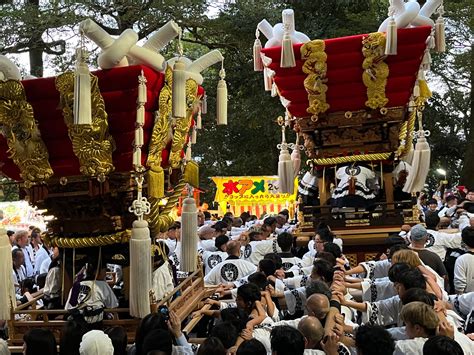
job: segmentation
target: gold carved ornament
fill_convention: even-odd
[[[159,198],[164,197],[164,172],[161,166],[162,162],[162,153],[168,143],[171,139],[170,134],[170,123],[172,108],[172,91],[171,87],[172,79],[172,69],[168,66],[165,72],[165,83],[159,94],[159,105],[158,110],[155,114],[155,119],[152,134],[148,148],[149,149],[146,165],[150,168],[148,172],[148,198]]]
[[[186,118],[177,118],[175,124],[170,153],[169,160],[171,168],[176,169],[180,167],[182,160],[181,153],[185,145],[187,135],[190,127],[194,109],[196,103],[198,86],[196,82],[191,79],[187,79],[186,84],[186,103],[187,107],[186,112]]]
[[[25,187],[29,188],[33,185],[45,182],[54,174],[49,162],[49,155],[35,120],[32,106],[27,102],[24,88],[21,82],[13,80],[9,80],[5,82],[0,82],[0,128],[7,141],[9,156],[20,170],[20,176],[24,181]]]
[[[56,236],[46,233],[42,235],[42,237],[48,245],[55,247],[66,248],[76,248],[97,247],[111,245],[121,243],[126,243],[130,240],[131,236],[131,230],[124,230],[116,233],[105,235],[90,237],[79,237],[75,238],[69,237],[62,237]]]
[[[327,77],[326,79],[327,67],[327,55],[325,52],[325,44],[323,40],[313,40],[303,45],[300,50],[302,59],[305,59],[302,69],[307,76],[304,81],[304,86],[308,94],[309,106],[306,111],[312,115],[311,119],[317,122],[318,115],[327,111],[330,106],[326,100],[326,93],[329,87],[326,85]]]
[[[168,200],[164,208],[160,212],[160,200],[155,198],[149,199],[150,205],[150,212],[147,216],[147,219],[152,235],[156,235],[160,232],[166,232],[170,226],[174,223],[174,219],[170,215],[171,211],[175,206],[179,199],[186,184],[184,177],[182,177],[179,182],[174,188],[173,193],[167,198]]]
[[[108,121],[103,98],[98,85],[98,78],[91,74],[91,93],[92,125],[75,125],[73,116],[74,94],[74,72],[67,72],[56,77],[56,88],[60,94],[60,102],[62,109],[65,122],[68,128],[68,133],[71,140],[74,152],[80,163],[80,172],[85,176],[102,178],[114,171],[112,154],[115,149],[115,143],[108,129]]]
[[[362,52],[365,59],[362,64],[364,71],[362,76],[363,82],[367,89],[367,96],[368,100],[365,103],[366,106],[373,109],[382,108],[388,103],[388,99],[385,94],[385,89],[389,72],[389,66],[384,62],[385,54],[384,55],[386,41],[384,33],[376,32],[363,37],[362,42]]]
[[[337,165],[345,163],[357,162],[364,161],[381,161],[388,160],[392,154],[391,152],[385,152],[383,153],[364,154],[338,157],[311,159],[307,161],[307,164],[312,165],[310,164],[317,165]]]

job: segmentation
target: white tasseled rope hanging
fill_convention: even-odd
[[[197,231],[198,227],[197,222],[197,212],[198,212],[195,199],[192,196],[192,188],[188,186],[188,197],[183,202],[181,218],[182,227],[181,230],[181,241],[182,245],[181,252],[181,260],[180,269],[185,272],[194,272],[197,267],[197,246],[198,240]]]
[[[293,44],[290,35],[290,27],[288,23],[283,23],[284,32],[283,37],[281,51],[281,56],[280,67],[285,68],[290,68],[296,66],[295,55],[293,49]]]
[[[263,69],[263,64],[261,56],[262,45],[260,39],[259,40],[260,32],[257,28],[255,35],[256,37],[253,48],[253,55],[254,71],[262,71]]]
[[[446,48],[445,37],[445,24],[443,16],[445,11],[444,10],[443,2],[440,3],[442,4],[438,7],[437,12],[439,16],[438,17],[435,24],[435,50],[440,53],[441,53],[445,52]]]
[[[227,114],[228,98],[228,94],[227,85],[225,79],[225,74],[224,63],[222,60],[221,69],[219,72],[220,79],[217,86],[217,100],[216,98],[217,104],[217,125],[227,125]]]
[[[281,129],[282,131],[282,140],[281,144],[278,144],[277,147],[280,151],[278,166],[278,173],[279,181],[280,193],[287,193],[292,194],[294,190],[294,170],[293,163],[288,149],[290,145],[286,143],[285,130],[285,125],[283,124]]]
[[[135,134],[133,162],[135,173],[135,179],[137,186],[137,197],[128,210],[138,218],[132,223],[132,235],[130,241],[130,314],[135,317],[142,318],[150,313],[150,306],[149,291],[151,288],[152,275],[151,264],[151,239],[147,221],[143,220],[143,216],[150,213],[150,204],[142,194],[145,169],[141,163],[141,148],[143,144],[143,134],[144,112],[139,110],[138,108],[146,103],[146,79],[142,71],[139,77],[137,118]],[[139,112],[143,112],[143,116],[139,117]]]
[[[393,0],[390,0],[390,5],[388,10],[389,22],[386,31],[386,40],[385,55],[397,55],[397,26],[394,15],[395,15],[395,7],[393,4]]]

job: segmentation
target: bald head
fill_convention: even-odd
[[[303,317],[298,324],[298,330],[302,333],[306,340],[306,348],[312,348],[322,340],[324,333],[324,328],[321,323],[319,319],[313,316],[309,316],[307,317]]]
[[[232,240],[227,243],[227,252],[229,255],[238,256],[239,258],[240,254],[240,243],[237,241]]]
[[[307,300],[306,306],[308,313],[308,315],[313,316],[321,320],[326,318],[327,314],[329,311],[330,305],[329,300],[327,296],[322,294],[312,294]]]

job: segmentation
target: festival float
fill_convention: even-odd
[[[205,288],[197,257],[197,210],[191,187],[198,187],[198,166],[192,159],[192,146],[206,110],[206,99],[201,72],[213,64],[223,63],[223,56],[216,49],[193,61],[184,56],[180,41],[181,29],[172,21],[160,29],[142,46],[137,45],[138,35],[132,30],[126,30],[117,38],[112,38],[91,20],[80,23],[81,44],[76,53],[76,70],[50,78],[22,80],[18,69],[3,56],[0,69],[0,119],[3,136],[0,140],[0,158],[2,173],[19,183],[29,202],[54,216],[44,237],[46,242],[63,250],[63,299],[70,288],[75,274],[87,262],[110,262],[124,266],[124,289],[130,308],[106,310],[114,317],[104,321],[104,326],[120,325],[126,328],[131,342],[139,320],[165,303],[183,321],[213,289]],[[407,209],[393,198],[392,171],[404,171],[408,177],[401,190],[409,196],[423,187],[429,165],[429,149],[422,123],[423,106],[430,95],[424,75],[429,68],[430,49],[444,51],[442,7],[439,0],[428,0],[421,9],[417,1],[405,2],[396,0],[390,8],[389,17],[375,33],[325,40],[312,40],[295,30],[292,10],[284,10],[282,23],[272,26],[265,20],[258,25],[257,38],[260,31],[268,40],[263,48],[258,37],[254,46],[254,67],[263,73],[266,90],[279,97],[285,109],[285,117],[278,120],[282,131],[277,185],[279,194],[293,194],[301,160],[300,150],[305,149],[310,169],[297,189],[315,197],[313,204],[299,205],[300,239],[314,227],[306,224],[315,216],[328,215],[327,221],[345,240],[345,254],[350,253],[351,244],[386,235],[396,228],[381,227],[392,219],[398,230]],[[151,282],[151,257],[156,233],[167,230],[173,221],[170,214],[185,189],[189,192],[182,206],[182,270],[190,275],[158,304],[149,294]],[[65,322],[62,317],[67,311],[34,310],[41,293],[28,303],[15,308],[11,293],[5,288],[0,307],[0,319],[9,320],[10,344],[20,344],[24,333],[33,327],[48,327],[58,335]],[[227,91],[223,64],[217,91],[217,124],[227,124]],[[100,71],[89,72],[85,42],[89,37],[101,50],[98,60]],[[379,173],[382,211],[370,210],[373,188],[364,183]],[[0,247],[4,276],[11,272],[11,252],[2,235]],[[158,53],[171,40],[177,41],[178,57],[166,60]],[[295,144],[286,143],[286,129],[296,130],[298,139]],[[200,317],[191,320],[183,330],[189,332]],[[429,18],[436,10],[439,15],[436,24]],[[331,196],[340,202],[326,203]],[[341,190],[339,196],[330,190]]]
[[[378,32],[324,40],[311,40],[303,33],[296,31],[293,10],[282,11],[282,22],[273,26],[264,19],[258,24],[254,46],[254,69],[263,73],[264,89],[279,99],[285,110],[285,117],[278,120],[282,133],[278,171],[281,193],[292,190],[292,179],[300,170],[302,141],[307,160],[307,171],[299,183],[299,241],[306,244],[319,220],[324,219],[338,236],[344,238],[344,252],[353,264],[372,258],[380,251],[383,239],[393,232],[398,232],[402,224],[418,223],[418,210],[412,197],[423,189],[429,168],[430,150],[427,140],[430,132],[423,129],[423,109],[431,94],[424,75],[430,68],[430,50],[445,51],[443,8],[441,0],[428,0],[422,7],[415,1],[393,0],[389,9],[388,17],[379,27]],[[296,143],[291,146],[285,141],[285,130],[293,129],[297,135]],[[262,47],[260,33],[268,39]],[[438,16],[435,22],[429,18],[436,12]]]
[[[197,131],[202,128],[202,115],[208,110],[201,72],[218,62],[221,66],[217,92],[217,110],[218,124],[227,124],[227,89],[222,54],[215,49],[194,61],[184,56],[181,44],[181,28],[171,20],[149,38],[143,46],[137,45],[138,35],[131,29],[125,31],[117,38],[113,38],[89,18],[80,24],[81,42],[76,51],[76,69],[53,77],[22,80],[18,69],[6,57],[2,58],[0,89],[0,120],[3,134],[0,140],[0,158],[2,173],[19,183],[24,199],[55,217],[48,224],[48,232],[43,235],[46,244],[63,249],[62,302],[66,298],[76,274],[87,263],[110,263],[122,265],[124,272],[124,290],[130,308],[109,310],[114,318],[103,322],[125,326],[132,342],[138,321],[159,306],[150,294],[152,257],[156,234],[167,231],[174,221],[170,214],[184,192],[187,197],[183,201],[182,269],[190,275],[166,298],[160,301],[176,311],[181,320],[185,319],[203,297],[207,295],[197,257],[197,211],[192,189],[198,186],[198,166],[192,159],[192,144],[196,143]],[[27,303],[11,309],[9,295],[2,300],[1,319],[9,319],[10,344],[20,344],[25,330],[35,327],[50,327],[57,335],[64,324],[61,311],[34,310],[36,302],[42,297],[41,293]],[[85,44],[89,39],[102,50],[98,58],[99,70],[90,72],[87,63],[88,55]],[[167,60],[159,53],[172,39],[176,41],[178,56]],[[10,248],[4,248],[5,258],[11,261]],[[171,297],[179,291],[182,296],[171,302]],[[10,274],[11,266],[0,273]]]

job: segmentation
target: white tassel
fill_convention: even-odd
[[[417,76],[418,80],[422,80],[425,81],[426,79],[425,75],[424,70],[419,69],[421,70],[418,71],[418,75]]]
[[[173,117],[180,118],[184,118],[186,115],[186,71],[185,73],[186,64],[179,58],[175,63],[173,68],[172,95],[172,113]]]
[[[204,94],[203,98],[201,102],[201,114],[207,114],[207,94]]]
[[[202,129],[202,119],[201,110],[199,110],[197,115],[196,124],[196,129]]]
[[[197,129],[195,126],[192,131],[191,138],[191,142],[192,144],[196,144],[197,140]]]
[[[286,26],[282,42],[281,56],[280,67],[283,68],[288,68],[295,67],[296,65],[295,56],[294,54],[292,41],[287,26]]]
[[[188,144],[187,147],[185,154],[185,160],[187,161],[191,161],[192,159],[192,151],[191,144]]]
[[[11,320],[11,310],[12,306],[16,305],[15,291],[12,270],[12,254],[11,245],[5,229],[1,228],[0,231],[0,285],[3,285],[0,288],[0,319],[5,320]]]
[[[136,147],[133,153],[133,165],[136,167],[141,166],[141,149]]]
[[[271,92],[271,96],[274,97],[278,96],[278,92],[277,87],[274,81],[272,84]]]
[[[91,102],[91,82],[90,73],[87,65],[85,62],[87,54],[83,48],[78,48],[76,51],[76,65],[74,87],[74,105],[73,109],[74,117],[74,124],[92,125]]]
[[[420,96],[420,89],[419,85],[418,80],[417,80],[413,90],[413,95],[416,99],[417,98]]]
[[[431,56],[431,55],[428,49],[426,51],[425,49],[424,55],[422,61],[422,66],[424,70],[430,70],[430,66],[432,61]]]
[[[444,53],[446,49],[445,36],[445,26],[444,19],[441,14],[436,21],[435,26],[435,50],[440,53]]]
[[[144,124],[145,116],[145,107],[142,105],[141,105],[137,108],[136,119],[137,124],[143,125]]]
[[[295,148],[292,152],[291,157],[291,159],[293,163],[294,172],[294,176],[297,176],[300,170],[301,164],[301,156],[299,142],[299,134],[297,133],[296,137]]]
[[[197,269],[197,245],[198,241],[197,232],[197,209],[195,199],[189,196],[188,198],[184,199],[183,203],[181,219],[182,226],[181,231],[181,241],[182,245],[181,250],[181,258],[180,271],[193,272]]]
[[[390,4],[388,14],[390,18],[387,26],[386,33],[386,41],[385,54],[388,55],[396,55],[397,53],[397,25],[394,17],[395,9],[394,5],[393,4],[393,0],[390,0]]]
[[[428,43],[427,45],[429,49],[434,49],[436,45],[435,42],[435,37],[432,32],[432,34],[428,37]]]
[[[254,71],[262,71],[263,69],[263,64],[261,56],[261,51],[262,47],[261,42],[259,39],[259,33],[258,28],[256,32],[256,37],[253,48],[253,55]]]
[[[228,96],[227,85],[225,79],[225,71],[223,67],[222,67],[219,73],[220,79],[217,86],[217,125],[227,125],[227,112]]]
[[[425,137],[421,136],[418,140],[413,151],[413,156],[411,164],[412,167],[410,173],[404,186],[403,191],[408,193],[419,192],[423,190],[427,175],[429,171],[430,161],[430,147]],[[404,158],[408,161],[410,157]]]
[[[265,67],[263,72],[264,82],[264,87],[265,91],[271,91],[272,89],[272,82],[273,82],[272,78],[270,74],[270,69],[266,68]]]
[[[140,126],[135,129],[135,141],[134,145],[137,146],[143,146],[143,130]]]
[[[285,128],[283,125],[282,130],[282,143],[279,145],[280,151],[278,166],[278,175],[279,179],[280,193],[287,193],[292,194],[294,191],[294,169],[292,160],[288,150],[288,146],[286,142],[285,135]]]
[[[133,222],[132,234],[130,242],[130,295],[129,299],[131,316],[138,318],[143,318],[150,313],[150,308],[149,291],[151,287],[152,270],[151,269],[151,244],[150,233],[147,222],[143,220],[137,220]]]

